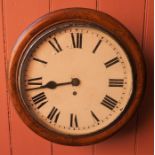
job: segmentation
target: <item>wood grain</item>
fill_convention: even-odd
[[[6,32],[6,41],[7,57],[7,61],[9,61],[10,56],[12,49],[13,46],[20,33],[34,20],[40,16],[46,13],[48,13],[49,9],[49,2],[48,0],[44,1],[32,0],[34,1],[27,0],[29,1],[11,0],[5,0],[4,3],[5,26]],[[17,115],[14,109],[10,103],[11,115],[10,121],[11,125],[11,136],[10,134],[12,141],[11,140],[12,148],[12,154],[15,155],[36,155],[34,154],[41,155],[49,155],[51,152],[50,143],[41,138],[35,134],[25,126],[21,120]]]
[[[5,36],[6,38],[5,34],[4,23],[3,1],[0,1],[0,37],[0,57],[0,154],[3,155],[9,155],[11,152],[10,136],[9,127],[10,123],[9,125],[8,105],[7,97],[6,76],[5,59]]]

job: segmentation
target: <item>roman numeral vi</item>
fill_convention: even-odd
[[[70,127],[78,127],[78,122],[77,115],[76,115],[72,113],[70,115]]]

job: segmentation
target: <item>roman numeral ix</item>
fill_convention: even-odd
[[[82,48],[82,33],[74,33],[76,34],[71,33],[72,43],[74,48]]]
[[[113,110],[117,104],[118,102],[114,99],[111,97],[107,95],[106,95],[102,101],[101,104],[105,106],[111,110]]]
[[[28,79],[27,81],[29,86],[30,85],[42,85],[42,77],[38,77],[39,78]]]
[[[48,41],[49,43],[53,48],[56,52],[61,52],[62,50],[62,49],[56,38],[54,37],[51,42],[51,40]]]
[[[124,79],[109,79],[109,87],[123,87],[124,83]]]
[[[37,105],[38,110],[39,109],[48,102],[47,99],[47,98],[44,92],[42,92],[32,97],[32,100],[35,105]]]
[[[74,115],[72,112],[70,115],[70,127],[78,127],[78,122],[77,115]]]
[[[105,63],[104,63],[106,67],[107,68],[119,62],[119,58],[117,57],[116,57],[112,59]]]
[[[55,107],[54,106],[48,115],[47,118],[54,122],[55,123],[57,123],[58,119],[60,115],[60,111]]]

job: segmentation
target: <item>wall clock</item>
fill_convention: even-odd
[[[144,62],[142,54],[138,44],[132,35],[124,26],[107,14],[88,9],[73,8],[57,11],[40,18],[27,28],[19,38],[14,47],[9,70],[9,81],[11,96],[15,107],[19,115],[26,124],[30,128],[39,135],[53,142],[68,145],[88,145],[105,139],[120,129],[132,116],[141,100],[144,91],[145,75]]]

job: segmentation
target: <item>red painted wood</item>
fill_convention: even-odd
[[[11,50],[16,40],[21,32],[33,21],[44,14],[49,12],[49,2],[48,0],[44,1],[32,0],[34,1],[28,0],[23,1],[19,0],[5,0],[4,3],[5,26],[6,32],[7,58],[9,59],[10,58]],[[50,143],[42,138],[41,138],[35,134],[27,127],[24,124],[19,117],[15,111],[11,103],[10,105],[11,113],[11,117],[10,121],[11,125],[11,144],[13,155],[50,155],[51,153],[51,147]]]
[[[101,1],[103,0],[98,0],[98,10],[105,12],[117,19],[123,24],[132,32],[139,42],[140,44],[142,43],[143,31],[144,14],[145,4],[145,0],[132,0],[128,1],[120,0],[107,0]],[[136,132],[137,120],[137,115],[133,120],[128,123],[128,125],[115,135],[108,140],[95,146],[95,155],[102,155],[103,153],[107,155],[118,155],[122,154],[129,155],[135,155]]]
[[[9,155],[10,153],[10,145],[9,128],[8,112],[7,97],[6,80],[5,59],[4,61],[5,55],[5,48],[4,41],[5,43],[4,27],[3,22],[2,22],[4,18],[3,13],[3,4],[1,0],[0,2],[0,9],[1,7],[0,14],[0,37],[0,56],[0,154],[3,155]]]
[[[148,72],[147,81],[147,85],[146,94],[143,102],[138,114],[138,125],[136,147],[136,154],[139,155],[153,155],[153,144],[154,146],[153,137],[153,132],[154,134],[153,128],[154,124],[153,123],[153,116],[154,112],[153,109],[154,105],[153,92],[153,69],[154,45],[154,40],[153,36],[154,28],[153,18],[154,2],[153,0],[147,0],[146,7],[145,20],[144,27],[144,31],[143,48],[147,66],[147,74]]]
[[[143,23],[144,14],[145,0],[98,0],[98,9],[101,11],[105,12],[114,17],[117,19],[129,29],[134,35],[139,42],[140,44],[142,41]]]
[[[50,10],[52,11],[60,9],[74,7],[78,7],[89,8],[96,9],[96,0],[69,0],[71,1],[65,0],[49,0],[51,1],[50,5],[51,3],[50,8],[51,8]]]
[[[52,11],[65,8],[74,7],[82,7],[96,9],[96,0],[74,0],[70,1],[66,0],[51,0],[51,5],[50,10]],[[53,144],[52,148],[53,152],[53,155],[74,155],[72,154],[77,155],[93,155],[93,146],[91,145],[92,146],[80,147],[74,147],[64,146],[56,144]]]
[[[78,147],[66,146],[54,144],[53,147],[53,155],[93,155],[93,146],[86,146]]]

